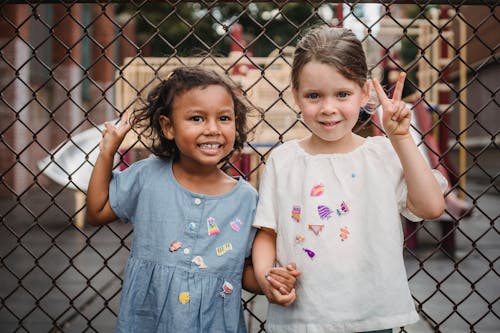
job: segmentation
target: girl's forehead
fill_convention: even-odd
[[[234,108],[234,103],[232,95],[225,86],[218,84],[214,84],[212,85],[192,87],[176,95],[173,100],[173,105],[174,109],[178,107],[187,108],[212,108],[217,107],[221,108],[226,107]]]
[[[315,61],[310,61],[303,66],[299,73],[298,78],[300,82],[309,82],[313,83],[318,81],[316,80],[321,77],[333,75],[338,75],[342,76],[339,70],[333,65]]]
[[[344,76],[342,72],[334,65],[313,61],[304,65],[299,74],[298,81],[299,89],[303,90],[306,89],[353,89],[359,86],[357,82]]]

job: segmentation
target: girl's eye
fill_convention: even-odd
[[[350,95],[346,92],[339,92],[338,95],[339,98],[346,98]]]
[[[220,116],[220,120],[226,122],[226,121],[230,121],[232,118],[230,116],[226,116],[226,115],[224,116]]]
[[[315,99],[319,98],[319,94],[317,93],[309,93],[308,95],[307,93],[307,98],[311,99]]]
[[[199,122],[203,121],[203,118],[200,116],[195,116],[191,117],[191,120],[195,122]]]

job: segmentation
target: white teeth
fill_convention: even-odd
[[[222,145],[218,144],[201,144],[200,147],[206,149],[216,149],[220,147]]]

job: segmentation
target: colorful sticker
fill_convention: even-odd
[[[182,243],[179,241],[175,240],[170,244],[169,251],[172,252],[177,251],[178,249],[182,247]]]
[[[220,293],[221,296],[225,298],[225,297],[233,292],[233,288],[234,289],[232,284],[226,281],[225,281],[223,285],[222,290]]]
[[[323,224],[309,224],[309,230],[313,231],[315,235],[319,235],[319,233],[323,230],[324,226]]]
[[[340,235],[342,241],[346,240],[348,237],[348,236],[350,233],[347,226],[345,226],[340,229],[341,232]]]
[[[313,196],[318,196],[322,195],[325,189],[323,184],[322,183],[315,185],[311,190],[310,195]]]
[[[292,209],[292,213],[291,217],[297,222],[300,222],[301,216],[301,206],[299,205],[294,205]]]
[[[210,217],[207,219],[208,235],[212,236],[220,233],[220,231],[218,227],[215,222],[215,219],[211,217]]]
[[[181,304],[185,304],[189,302],[190,298],[189,292],[181,292],[178,297],[179,301]]]
[[[305,238],[304,236],[298,233],[297,233],[295,238],[295,242],[298,244],[300,244],[304,242]]]
[[[328,207],[324,205],[320,205],[317,207],[318,213],[319,215],[322,220],[328,220],[334,213],[335,212]]]
[[[199,256],[195,256],[192,260],[192,262],[196,264],[201,269],[206,269],[207,267],[207,266],[204,261],[203,257]]]
[[[240,227],[239,224],[234,221],[230,222],[230,224],[231,228],[235,231],[240,231]]]
[[[216,252],[217,256],[221,256],[225,254],[227,251],[232,250],[232,245],[231,243],[227,243],[221,246],[216,248]]]
[[[345,201],[342,201],[342,202],[339,209],[336,210],[338,216],[344,215],[348,213],[349,212],[349,208]]]
[[[312,259],[313,259],[315,255],[315,251],[314,253],[313,251],[309,249],[303,248],[303,249],[308,256]]]

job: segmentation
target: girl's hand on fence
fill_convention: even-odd
[[[99,145],[100,150],[102,153],[106,153],[114,155],[117,150],[127,134],[131,128],[130,119],[131,112],[130,109],[123,113],[120,120],[117,124],[113,124],[109,122],[104,123],[105,127],[102,133],[103,137]]]
[[[406,137],[410,135],[409,131],[411,116],[411,112],[404,101],[402,101],[402,95],[404,83],[406,76],[405,72],[400,72],[392,98],[388,97],[377,79],[373,79],[373,85],[383,110],[382,120],[384,129],[387,135],[391,139],[397,139]]]

